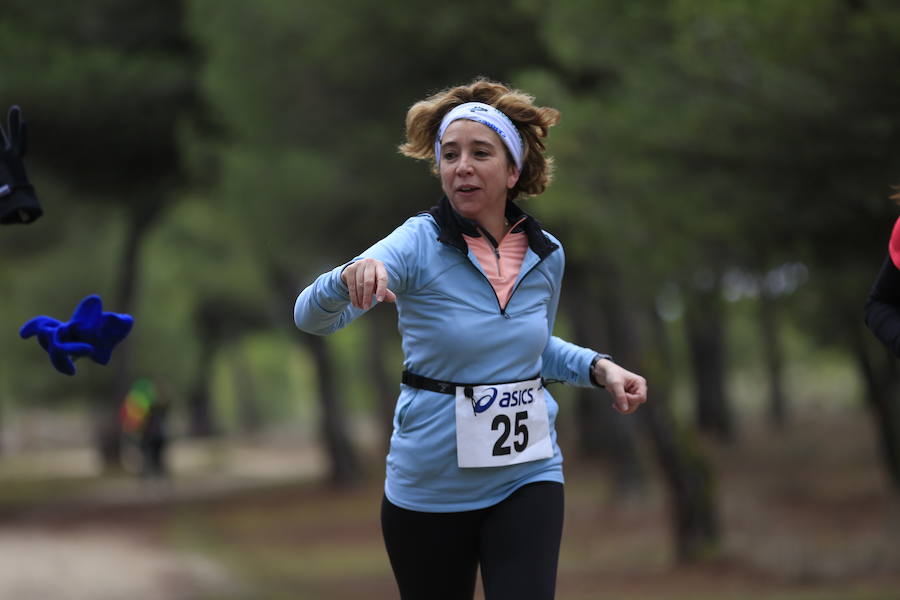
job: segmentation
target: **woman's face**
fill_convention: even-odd
[[[507,191],[516,184],[519,174],[515,166],[508,160],[505,146],[498,135],[490,128],[480,123],[466,119],[458,119],[448,126],[441,141],[441,155],[439,159],[439,170],[442,188],[455,210],[463,216],[482,224],[485,217],[502,217],[505,211]]]

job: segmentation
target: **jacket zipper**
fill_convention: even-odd
[[[538,262],[533,265],[522,277],[520,277],[518,282],[511,292],[508,300],[507,305],[514,295],[518,288],[527,276],[534,270],[542,263],[544,259],[542,257]],[[506,314],[505,309],[501,309],[501,313],[506,319],[511,318]],[[499,304],[499,298],[498,300],[498,306]]]
[[[494,294],[500,314],[507,319],[511,318],[506,311],[505,308],[500,306],[499,297],[490,282],[487,276],[479,269],[475,267],[461,249],[457,248],[457,249],[466,259],[469,263],[482,277],[488,285]],[[538,262],[533,265],[525,274],[520,277],[518,282],[511,292],[506,305],[508,305],[518,288],[527,276],[538,266],[543,262],[544,258],[539,258]],[[499,262],[499,250],[494,246],[494,254]]]
[[[499,297],[490,282],[487,276],[470,261],[465,251],[456,246],[450,245],[455,248],[483,278],[494,294],[500,314],[507,319],[511,318],[503,307],[500,306]],[[524,279],[538,266],[544,261],[544,257],[539,257],[539,261],[529,269],[525,274],[518,278],[518,282],[511,292],[507,301],[507,306]],[[496,246],[490,241],[494,239],[488,233],[488,239],[492,247],[498,267],[498,275],[500,272],[500,258],[498,246]],[[513,227],[525,220],[523,216]]]

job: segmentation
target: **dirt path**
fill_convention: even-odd
[[[376,521],[382,486],[379,478],[352,490],[338,491],[315,485],[299,485],[298,452],[277,452],[264,461],[259,450],[230,453],[228,467],[209,477],[196,470],[175,479],[173,486],[145,486],[132,479],[29,506],[26,511],[0,513],[0,600],[138,600],[315,599],[396,598],[396,593]],[[568,600],[619,598],[647,600],[838,600],[893,600],[900,597],[900,507],[886,486],[869,423],[862,415],[799,423],[791,435],[745,429],[741,443],[730,448],[709,446],[715,460],[723,537],[718,558],[688,567],[672,562],[665,495],[657,491],[642,499],[613,502],[607,471],[600,465],[568,461],[567,509],[558,598]],[[238,578],[251,590],[234,588]],[[224,560],[237,570],[229,573]]]
[[[200,556],[177,553],[123,529],[95,527],[67,530],[63,536],[58,530],[28,526],[5,528],[0,533],[0,597],[19,600],[119,600],[126,598],[133,600],[184,600],[212,595],[219,597],[232,587],[228,576],[221,567]]]
[[[171,511],[187,504],[264,488],[274,483],[318,477],[320,460],[316,452],[291,453],[278,448],[253,445],[217,450],[182,444],[171,457],[176,475],[169,481],[148,482],[127,476],[106,480],[79,491],[61,490],[56,497],[42,498],[39,502],[0,512],[0,599],[31,600],[166,600],[226,599],[239,593],[238,583],[223,567],[207,557],[173,549],[167,522]],[[89,451],[62,451],[4,458],[0,485],[16,485],[30,477],[91,476]]]

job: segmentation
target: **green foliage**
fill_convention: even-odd
[[[759,274],[786,261],[803,261],[811,271],[810,283],[799,291],[808,305],[793,303],[808,318],[805,327],[811,335],[827,334],[846,340],[848,322],[836,328],[815,325],[841,314],[856,319],[884,250],[888,226],[895,213],[886,197],[900,170],[900,157],[890,149],[897,138],[900,88],[896,62],[900,12],[890,3],[817,2],[803,3],[682,0],[666,2],[612,2],[568,3],[552,10],[541,33],[551,51],[570,72],[533,76],[528,81],[563,109],[563,120],[549,143],[559,165],[557,180],[540,209],[546,220],[563,224],[567,249],[573,260],[613,260],[628,276],[628,288],[640,295],[657,294],[673,281],[689,288],[700,274],[738,267]],[[611,73],[603,84],[585,89],[570,75],[586,69]]]
[[[484,73],[502,78],[512,64],[521,64],[533,52],[528,45],[498,46],[494,37],[515,26],[515,36],[528,38],[529,14],[478,5],[485,27],[472,30],[463,5],[419,6],[397,1],[374,5],[360,0],[348,3],[308,2],[219,3],[200,0],[188,4],[191,25],[205,49],[206,61],[202,77],[204,93],[226,135],[226,142],[213,145],[222,174],[216,194],[241,210],[252,197],[259,222],[253,223],[255,240],[266,239],[265,257],[293,273],[305,270],[304,261],[309,261],[311,273],[342,262],[389,232],[402,219],[433,204],[440,191],[424,172],[396,155],[395,148],[402,140],[405,108],[428,93]]]
[[[21,105],[30,124],[31,160],[49,167],[66,177],[77,189],[88,185],[92,190],[84,195],[84,200],[94,200],[100,191],[120,202],[122,196],[133,195],[135,184],[151,185],[158,179],[175,175],[179,163],[172,129],[180,110],[188,105],[192,96],[190,64],[177,25],[178,1],[158,2],[91,0],[62,8],[55,5],[14,0],[6,4],[0,19],[0,55],[6,57],[3,76],[0,80],[0,100]]]
[[[212,399],[215,421],[225,434],[242,433],[247,424],[245,412],[249,409],[259,416],[260,426],[268,429],[291,428],[292,437],[314,436],[318,422],[314,391],[315,379],[309,362],[297,346],[284,337],[264,333],[250,336],[241,343],[232,345],[217,356],[212,383]],[[246,389],[236,380],[239,375],[251,374]]]
[[[900,10],[890,1],[798,3],[742,0],[593,1],[429,4],[266,0],[258,2],[98,0],[61,6],[10,0],[0,18],[0,54],[7,58],[0,81],[0,102],[21,104],[31,129],[28,169],[46,209],[44,219],[29,228],[5,228],[0,237],[0,303],[7,325],[2,374],[47,372],[43,353],[12,337],[14,327],[37,313],[65,317],[80,297],[94,291],[110,297],[117,286],[127,212],[179,200],[154,226],[143,250],[133,348],[141,374],[164,374],[179,396],[187,394],[199,355],[194,332],[197,307],[220,299],[264,316],[266,332],[240,346],[249,366],[276,415],[280,384],[297,393],[304,367],[286,368],[278,360],[290,327],[290,287],[298,291],[317,274],[352,257],[438,197],[440,189],[425,167],[399,156],[405,110],[428,93],[484,75],[513,83],[563,112],[547,143],[556,161],[556,179],[545,195],[525,203],[565,244],[570,262],[596,269],[595,286],[607,285],[598,264],[615,267],[632,297],[644,300],[678,289],[686,303],[699,275],[736,269],[759,275],[785,262],[803,262],[810,280],[781,305],[793,314],[791,334],[846,351],[848,335],[879,263],[895,208],[885,199],[900,170],[896,144],[900,111]],[[7,398],[84,397],[107,372],[86,364],[76,379],[24,376],[5,385]],[[341,362],[361,356],[366,326],[335,341]],[[756,349],[748,316],[739,316],[738,348]],[[366,384],[348,373],[348,394],[362,397]],[[177,177],[189,171],[190,185]]]
[[[141,214],[146,223],[171,198],[172,182],[178,179],[178,157],[174,125],[191,96],[191,66],[177,24],[179,3],[99,0],[61,6],[11,0],[0,15],[0,52],[5,58],[0,94],[3,105],[20,104],[29,127],[29,149],[25,162],[45,210],[44,218],[24,230],[3,232],[4,258],[14,259],[4,285],[11,284],[16,291],[4,313],[14,323],[39,313],[66,319],[79,299],[89,293],[100,293],[108,310],[132,312],[132,306],[117,306],[118,291],[131,276],[120,264],[128,242],[125,233],[129,214]],[[96,398],[118,364],[114,361],[108,368],[82,363],[76,378],[59,378],[44,361],[23,362],[34,353],[18,353],[9,362],[11,370],[32,375],[19,378],[9,393],[21,401],[33,402],[42,397]],[[131,339],[145,340],[154,334],[139,314]]]

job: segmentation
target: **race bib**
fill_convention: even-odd
[[[457,386],[456,391],[456,428],[458,464],[460,468],[505,466],[553,457],[553,446],[551,442],[548,412],[541,379],[536,379],[508,384],[477,386]]]

